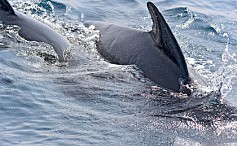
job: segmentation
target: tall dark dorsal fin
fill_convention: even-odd
[[[3,11],[7,12],[9,14],[16,15],[12,7],[7,0],[0,0],[0,10]]]
[[[188,71],[187,66],[185,60],[178,43],[169,27],[164,18],[157,8],[153,3],[149,2],[148,1],[147,6],[153,22],[152,30],[150,33],[150,34],[157,45],[174,63],[176,63],[179,68],[180,68],[183,79],[184,78],[188,77]]]

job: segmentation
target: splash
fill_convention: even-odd
[[[195,19],[196,15],[196,13],[195,15],[192,11],[187,8],[185,8],[185,11],[179,15],[179,17],[183,17],[187,15],[188,15],[188,20],[185,22],[179,25],[177,25],[177,28],[183,29],[187,29],[188,28],[192,25],[196,18]]]
[[[222,55],[222,65],[219,69],[215,74],[216,78],[217,77],[215,81],[217,85],[218,83],[220,87],[221,85],[221,93],[224,99],[232,90],[232,87],[234,82],[232,81],[236,78],[237,74],[237,60],[235,59],[236,55],[235,53],[231,53],[229,49],[229,38],[226,44],[226,46]]]

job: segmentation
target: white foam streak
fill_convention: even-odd
[[[218,85],[222,88],[221,89],[222,98],[225,98],[232,89],[233,83],[233,81],[236,77],[237,73],[237,60],[235,58],[236,55],[235,54],[231,54],[229,50],[228,43],[228,41],[226,45],[226,46],[222,55],[222,65],[219,69],[215,74],[216,80],[216,85]]]

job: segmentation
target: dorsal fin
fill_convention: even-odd
[[[13,15],[16,15],[12,7],[7,0],[0,0],[0,10],[1,10]]]
[[[164,18],[157,8],[153,3],[149,2],[148,1],[147,6],[153,22],[152,30],[150,33],[150,34],[158,47],[180,68],[182,76],[183,77],[185,78],[188,77],[188,71],[186,63],[182,52],[180,48],[178,43],[169,27]]]

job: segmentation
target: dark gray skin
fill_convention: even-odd
[[[25,39],[29,41],[43,42],[48,44],[52,46],[57,54],[58,56],[59,61],[61,62],[65,61],[64,55],[64,51],[69,47],[69,41],[60,34],[50,27],[41,22],[26,15],[15,11],[13,9],[7,0],[0,0],[0,20],[3,24],[10,25],[16,25],[20,27],[19,35]]]
[[[152,31],[148,32],[133,29],[115,25],[111,24],[99,23],[92,23],[100,32],[100,39],[97,44],[97,48],[99,53],[107,60],[112,63],[116,64],[127,65],[135,65],[143,71],[144,76],[152,81],[158,85],[170,90],[177,92],[182,92],[190,94],[190,91],[183,87],[187,84],[191,83],[185,59],[177,42],[173,34],[165,20],[154,4],[149,1],[147,4],[153,23]]]

